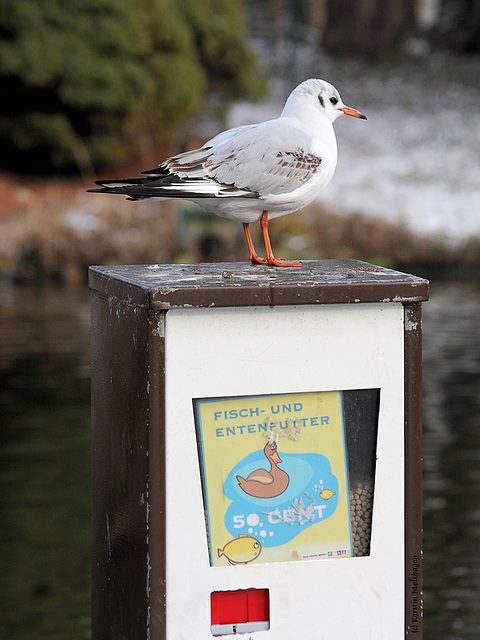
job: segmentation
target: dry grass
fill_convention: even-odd
[[[120,197],[86,194],[84,185],[68,185],[54,184],[42,189],[9,184],[7,189],[0,181],[0,270],[17,281],[43,278],[72,281],[84,280],[90,264],[125,264],[212,261],[243,261],[248,257],[241,225],[206,214],[186,203],[148,203],[140,205],[126,201]],[[417,236],[401,225],[356,214],[342,215],[331,213],[316,204],[299,213],[273,221],[270,228],[275,253],[278,257],[303,259],[354,258],[388,266],[405,268],[409,265],[473,265],[480,269],[480,238],[473,238],[453,250],[442,237],[429,238]],[[263,250],[257,224],[251,227],[260,254]]]
[[[414,233],[404,225],[392,223],[380,218],[374,218],[355,213],[344,215],[332,213],[316,204],[306,209],[304,214],[288,216],[275,222],[279,243],[284,245],[288,254],[301,251],[304,257],[315,259],[338,258],[354,258],[392,267],[411,265],[449,265],[463,263],[480,267],[480,237],[470,239],[459,245],[451,246],[447,237],[441,235],[431,236],[421,236]]]
[[[107,198],[85,193],[84,188],[78,188],[66,197],[63,189],[55,189],[40,201],[0,218],[0,264],[3,272],[9,273],[16,280],[45,278],[60,280],[85,278],[88,266],[94,264],[150,262],[153,255],[158,262],[169,262],[175,254],[176,216],[172,205],[160,203],[138,207],[119,198]]]

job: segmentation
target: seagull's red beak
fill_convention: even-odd
[[[357,110],[349,107],[343,107],[338,109],[343,112],[346,115],[352,116],[360,119],[364,119],[367,120],[366,116],[364,114]]]

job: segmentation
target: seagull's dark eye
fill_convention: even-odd
[[[330,101],[332,105],[336,105],[338,103],[338,99],[334,96],[333,95],[330,99]]]

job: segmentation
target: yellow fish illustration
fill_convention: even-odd
[[[329,489],[323,489],[319,494],[320,497],[324,500],[329,500],[334,494],[335,496],[335,492]]]
[[[246,564],[256,559],[260,555],[262,548],[260,542],[254,538],[246,534],[239,534],[237,538],[230,541],[221,549],[217,549],[218,557],[225,556],[230,564]]]

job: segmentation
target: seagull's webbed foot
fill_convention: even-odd
[[[269,264],[266,258],[260,258],[256,253],[250,255],[250,260],[252,264],[265,265]]]
[[[271,266],[288,267],[302,267],[301,263],[297,261],[287,261],[280,259],[276,259],[274,256],[269,237],[268,230],[268,211],[263,211],[260,221],[261,228],[264,240],[266,251],[266,263]]]
[[[303,265],[298,261],[287,261],[280,259],[276,259],[272,254],[271,256],[267,256],[266,260],[268,265],[272,266],[287,267],[302,267]]]

